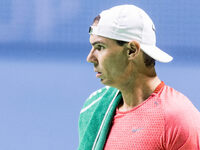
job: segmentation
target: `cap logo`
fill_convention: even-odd
[[[92,34],[93,30],[93,29],[90,25],[89,30],[89,34]]]

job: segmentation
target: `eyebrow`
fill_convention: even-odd
[[[104,44],[105,46],[105,43],[100,41],[96,41],[96,42],[90,44],[94,46],[94,45],[99,44]]]

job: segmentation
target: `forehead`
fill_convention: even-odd
[[[108,38],[96,35],[90,35],[90,39],[89,40],[91,44],[91,45],[95,45],[96,43],[100,43],[108,45],[110,45],[113,44],[111,45],[115,44],[113,45],[117,44],[116,41]]]

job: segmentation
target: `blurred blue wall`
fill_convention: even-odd
[[[199,78],[200,74],[200,63],[199,59],[200,55],[200,40],[199,36],[200,32],[200,13],[199,9],[200,1],[196,0],[185,1],[179,0],[174,1],[170,0],[166,1],[132,0],[120,0],[116,1],[106,0],[45,0],[0,0],[0,92],[0,150],[72,150],[77,148],[78,142],[78,120],[79,112],[85,100],[90,93],[102,86],[96,78],[91,65],[86,63],[86,57],[90,49],[89,40],[88,29],[94,17],[103,10],[119,4],[134,4],[144,9],[150,15],[156,26],[157,40],[157,45],[175,57],[172,63],[166,64],[157,63],[156,67],[159,77],[167,84],[182,92],[189,97],[196,107],[200,110]]]

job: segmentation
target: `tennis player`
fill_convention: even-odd
[[[155,69],[155,61],[166,63],[172,61],[172,57],[156,46],[155,26],[149,16],[141,9],[133,5],[120,5],[103,11],[95,18],[90,30],[90,41],[92,48],[86,60],[93,64],[96,75],[101,81],[106,86],[91,94],[85,102],[80,114],[79,125],[79,150],[169,150],[200,150],[200,114],[187,97],[174,89],[166,85],[157,75]]]

